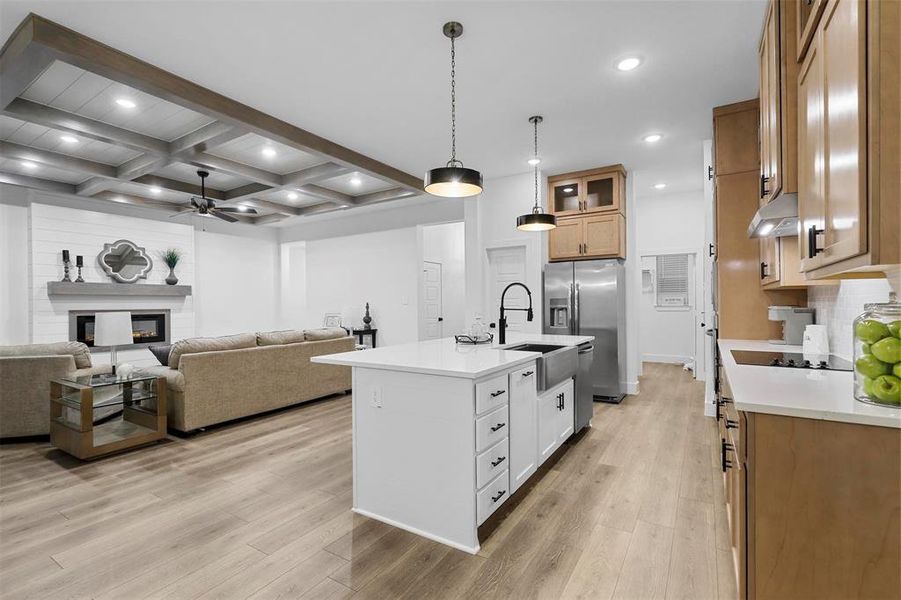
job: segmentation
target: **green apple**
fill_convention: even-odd
[[[884,324],[875,320],[864,320],[856,325],[855,330],[856,337],[864,342],[872,344],[890,335],[888,327]]]
[[[894,337],[886,337],[871,345],[870,351],[872,355],[881,361],[886,363],[893,364],[901,361],[901,340]]]
[[[897,338],[901,338],[901,320],[893,320],[888,326],[889,331],[893,336]]]
[[[901,404],[901,379],[892,375],[884,375],[875,379],[872,384],[873,392],[876,398],[884,402],[895,404]]]
[[[896,377],[901,378],[901,362],[894,364],[892,371],[892,374]]]
[[[861,376],[861,388],[866,396],[870,397],[874,396],[872,385],[874,380],[870,378],[865,376]]]
[[[879,360],[871,354],[866,354],[861,356],[855,361],[855,365],[857,372],[869,378],[874,379],[880,376],[888,374],[891,366]]]

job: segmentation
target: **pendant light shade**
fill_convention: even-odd
[[[531,213],[517,217],[517,229],[524,231],[546,231],[556,228],[557,224],[555,215],[543,212],[539,202],[538,171],[538,165],[540,161],[538,160],[538,124],[543,121],[543,117],[539,116],[533,116],[529,118],[529,122],[533,124],[534,136],[534,152],[533,157],[537,160],[532,161],[534,172],[534,205]]]
[[[428,193],[436,196],[461,198],[476,195],[482,192],[483,179],[481,173],[477,170],[464,167],[462,162],[456,158],[456,104],[455,81],[455,39],[461,36],[463,32],[463,25],[454,21],[446,23],[443,27],[443,34],[451,40],[451,139],[452,143],[451,158],[445,166],[432,169],[426,172],[424,179],[424,190]]]

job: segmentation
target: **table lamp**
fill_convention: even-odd
[[[112,373],[116,375],[116,346],[133,344],[133,332],[130,312],[99,312],[95,314],[94,333],[94,347],[110,346]]]

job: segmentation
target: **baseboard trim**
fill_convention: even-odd
[[[640,393],[639,386],[639,381],[633,382],[621,382],[621,386],[625,391],[626,394],[631,395],[637,395]]]
[[[449,546],[474,555],[478,553],[480,549],[479,545],[472,547],[467,546],[418,529],[362,509],[354,507],[351,510],[356,513],[404,530],[439,543]]]
[[[694,358],[689,356],[677,355],[644,354],[642,357],[642,362],[666,363],[669,364],[685,364],[690,362],[694,362]]]

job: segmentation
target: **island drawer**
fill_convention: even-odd
[[[488,484],[485,488],[478,492],[477,497],[477,507],[478,525],[481,525],[509,496],[509,470],[505,470],[502,474]]]
[[[508,439],[504,439],[477,457],[477,488],[480,489],[486,485],[489,481],[499,473],[507,469],[509,462],[509,448]]]
[[[500,441],[506,438],[509,429],[508,416],[508,407],[505,405],[496,410],[480,418],[476,422],[476,452],[481,452]]]
[[[480,415],[496,407],[506,403],[509,395],[507,373],[500,375],[476,384],[476,414]]]

